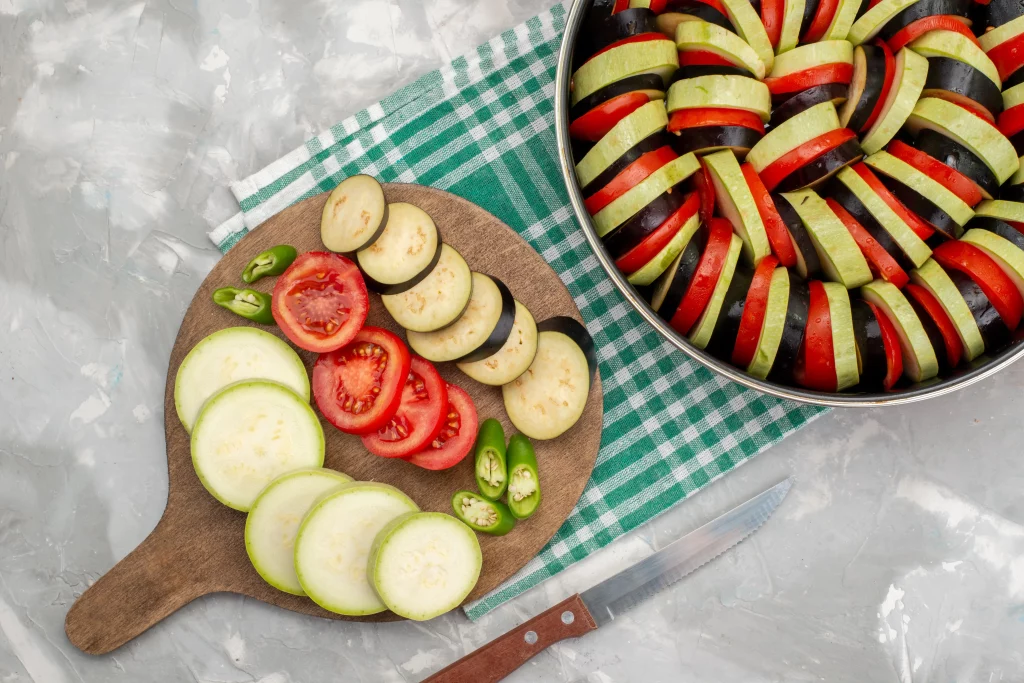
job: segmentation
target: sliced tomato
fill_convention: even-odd
[[[902,352],[898,335],[894,325],[885,313],[874,304],[868,302],[869,307],[874,312],[880,328],[887,359],[887,373],[883,381],[883,387],[888,390],[893,387],[903,374]]]
[[[804,361],[801,382],[807,388],[815,390],[833,392],[837,390],[837,381],[829,304],[825,289],[821,282],[811,280],[808,284],[810,295],[808,317],[805,333],[803,357]]]
[[[987,51],[988,56],[996,67],[1001,80],[1005,80],[1024,63],[1024,32],[1003,42]]]
[[[904,206],[882,183],[865,163],[857,163],[852,168],[869,186],[913,231],[921,240],[926,240],[934,234],[934,229],[923,220]]]
[[[698,157],[701,167],[701,173],[694,173],[693,180],[694,186],[698,193],[700,201],[700,208],[701,220],[704,225],[708,226],[714,214],[716,198],[713,182],[708,168],[702,157]]]
[[[760,13],[763,25],[773,48],[777,48],[781,35],[783,23],[785,4],[784,0],[762,0]]]
[[[972,207],[979,203],[983,198],[979,189],[975,183],[958,171],[940,162],[929,155],[899,140],[894,140],[886,147],[889,153],[937,181],[967,204]]]
[[[630,4],[629,0],[615,0],[611,13],[613,14],[628,9]]]
[[[645,237],[642,241],[617,260],[616,264],[622,272],[628,275],[638,270],[656,256],[671,240],[691,217],[697,213],[700,207],[700,200],[697,192],[692,192],[686,198],[682,206],[672,214],[650,234]]]
[[[816,42],[822,39],[831,24],[839,5],[839,0],[819,0],[814,16],[805,34],[801,39],[801,43],[809,43]]]
[[[656,14],[663,12],[667,4],[668,0],[649,0],[649,9]]]
[[[721,0],[697,0],[697,1],[710,6],[719,11],[722,15],[727,17],[729,16],[728,11],[725,7]]]
[[[945,30],[958,33],[966,37],[980,48],[980,43],[969,28],[955,16],[945,15],[932,15],[915,20],[900,30],[889,39],[888,46],[894,54],[917,38],[932,30]]]
[[[621,120],[637,109],[650,101],[650,97],[646,92],[635,91],[625,93],[606,101],[590,110],[572,122],[569,128],[570,136],[576,139],[597,142]]]
[[[867,132],[874,124],[883,109],[895,77],[895,59],[893,53],[882,38],[877,38],[874,43],[882,50],[885,61],[885,76],[882,89],[872,111],[864,125],[859,132]]]
[[[856,133],[848,128],[839,128],[828,132],[805,143],[784,154],[762,170],[759,175],[766,189],[770,192],[790,174],[816,159],[856,137]]]
[[[915,284],[908,284],[905,289],[907,295],[913,298],[927,313],[936,325],[942,337],[949,365],[954,368],[959,363],[963,350],[963,346],[954,324],[940,303],[931,292],[924,288]]]
[[[665,34],[658,32],[650,32],[633,35],[623,38],[608,45],[593,54],[588,60],[615,48],[628,44],[652,41],[657,40],[666,40]]]
[[[426,449],[406,458],[408,462],[428,470],[441,470],[450,468],[462,461],[473,448],[478,427],[478,414],[471,398],[462,388],[448,383],[447,387],[449,404],[444,424],[439,434]]]
[[[870,265],[872,272],[878,275],[898,288],[903,288],[909,281],[909,277],[899,264],[865,228],[841,205],[832,198],[827,198],[826,202],[850,233]]]
[[[403,458],[422,451],[437,437],[444,425],[449,403],[447,385],[430,362],[414,355],[411,359],[411,366],[401,393],[401,401],[396,414],[375,432],[362,436],[363,445],[374,455],[390,458]]]
[[[667,127],[667,132],[674,133],[689,128],[711,126],[739,126],[752,129],[762,134],[764,133],[764,125],[759,115],[749,111],[726,108],[696,108],[677,110],[671,114]]]
[[[1019,325],[1024,305],[1024,300],[1012,281],[993,259],[980,249],[969,243],[957,240],[948,240],[934,249],[933,258],[942,266],[959,271],[969,276],[981,288],[1010,330],[1014,330]]]
[[[678,52],[679,66],[731,66],[733,67],[746,68],[737,63],[708,50],[688,50]]]
[[[644,154],[629,165],[617,175],[605,186],[586,199],[584,203],[589,213],[593,215],[627,192],[663,166],[679,156],[668,145]]]
[[[786,267],[794,267],[797,262],[797,255],[792,239],[786,226],[778,212],[770,195],[753,166],[749,163],[744,163],[740,168],[751,192],[767,234],[772,251],[777,258],[780,264]]]
[[[272,302],[273,317],[283,333],[300,348],[317,353],[326,353],[341,348],[353,340],[364,324],[369,310],[369,299],[365,282],[357,266],[349,258],[330,252],[307,252],[300,255],[278,279],[273,291]]]
[[[765,318],[772,276],[780,261],[773,256],[767,256],[760,261],[755,269],[747,294],[732,355],[732,364],[745,369],[752,361],[756,352]]]
[[[1020,104],[1000,112],[998,120],[997,126],[1001,133],[1008,138],[1015,135],[1024,129],[1024,104]]]
[[[722,218],[713,218],[709,225],[708,241],[692,280],[679,306],[672,317],[670,324],[679,334],[686,335],[702,314],[710,299],[725,262],[733,232],[731,222]]]
[[[312,390],[317,406],[328,421],[342,432],[361,435],[375,431],[386,424],[397,413],[402,395],[402,389],[409,374],[411,359],[409,350],[399,337],[386,329],[365,326],[348,345],[332,352],[320,355],[314,365],[312,377]]]
[[[1024,223],[1012,221],[1003,221],[1005,222],[1022,234],[1024,234]]]
[[[850,84],[853,74],[853,65],[846,63],[833,63],[816,66],[783,76],[772,78],[765,78],[763,81],[773,96],[799,92],[815,86],[833,83]]]

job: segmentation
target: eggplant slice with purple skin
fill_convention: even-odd
[[[843,168],[859,161],[864,155],[857,139],[853,138],[833,149],[828,151],[788,174],[776,187],[775,192],[789,192],[811,187],[815,187],[826,181]]]
[[[907,209],[914,213],[946,237],[955,240],[961,227],[953,218],[930,199],[895,178],[881,173],[876,173],[880,180]]]
[[[809,314],[809,287],[803,279],[791,277],[786,317],[780,342],[776,357],[768,377],[768,381],[786,384],[794,384],[793,374],[798,362],[803,345],[805,332]]]
[[[664,93],[664,88],[661,77],[656,74],[639,74],[612,83],[584,98],[570,109],[569,120],[574,121],[599,105],[611,99],[630,92],[643,91],[651,93],[656,92]]]
[[[738,264],[725,295],[719,315],[716,322],[706,349],[710,353],[724,362],[731,363],[731,358],[741,322],[747,296],[752,281],[753,271],[744,264]]]
[[[803,38],[813,21],[815,15],[819,4],[819,0],[805,0],[803,15],[799,32],[802,44]]]
[[[855,342],[857,347],[860,363],[860,382],[856,389],[864,391],[881,391],[888,370],[888,361],[881,329],[878,319],[871,307],[863,299],[851,299],[851,309]]]
[[[1018,68],[1005,79],[1003,80],[1002,87],[1004,91],[1009,89],[1024,82],[1024,68]]]
[[[848,95],[848,86],[844,84],[832,83],[812,87],[798,93],[787,99],[781,104],[773,108],[771,115],[770,126],[776,127],[791,118],[816,105],[826,101],[830,101],[837,106],[846,100]]]
[[[636,214],[616,229],[602,238],[605,247],[612,259],[617,259],[623,256],[640,243],[660,226],[683,205],[687,195],[678,188],[670,188],[645,206]]]
[[[939,368],[941,373],[947,373],[953,368],[948,354],[943,336],[937,324],[928,312],[913,296],[908,294],[906,298],[920,321],[938,360]]]
[[[649,301],[653,310],[665,321],[670,321],[683,299],[695,275],[707,243],[707,230],[702,226],[694,235],[683,251],[669,269],[652,286]]]
[[[382,283],[372,277],[360,266],[360,270],[367,288],[382,295],[393,295],[405,292],[422,282],[434,269],[441,257],[443,243],[438,230],[436,250],[427,266],[407,281],[393,284]]]
[[[976,103],[988,111],[995,118],[1003,111],[1003,104],[1000,89],[990,78],[970,65],[955,59],[943,57],[933,57],[928,59],[929,68],[924,88],[920,97],[938,97],[962,105],[965,99]]]
[[[840,124],[859,133],[865,132],[866,125],[884,87],[887,75],[885,55],[881,47],[873,45],[859,45],[854,50],[854,70],[852,79],[847,92],[848,98],[844,106],[839,112]]]
[[[1024,252],[1024,234],[1019,231],[1011,225],[997,218],[986,216],[976,216],[965,226],[965,230],[970,229],[982,229],[993,233],[1009,241]]]
[[[901,268],[908,272],[914,269],[915,265],[905,253],[891,235],[874,217],[864,205],[845,184],[838,182],[832,182],[829,186],[828,195],[845,209],[879,244],[889,255],[893,257]]]
[[[587,185],[580,190],[584,197],[589,197],[609,183],[625,168],[645,154],[671,144],[669,137],[661,130],[642,140],[625,152]]]
[[[888,41],[895,36],[895,34],[915,21],[930,16],[942,15],[969,18],[973,0],[918,0],[898,13],[883,25],[878,34],[883,40]]]
[[[985,15],[986,20],[983,24],[982,31],[987,27],[996,28],[1024,15],[1024,2],[1021,0],[993,0],[987,5],[981,6],[986,10]]]
[[[993,353],[1003,348],[1011,342],[1013,335],[979,285],[967,275],[955,270],[944,268],[965,301],[980,331],[987,353]]]
[[[780,216],[790,235],[797,254],[798,262],[796,268],[797,274],[803,278],[813,278],[821,274],[821,265],[820,260],[811,238],[799,216],[788,200],[780,194],[772,194],[771,197]]]
[[[715,8],[698,0],[684,0],[677,2],[669,2],[663,11],[662,15],[675,13],[690,16],[715,25],[730,31],[736,32],[728,17],[720,12]]]
[[[923,129],[918,134],[913,146],[921,151],[933,157],[941,163],[958,171],[977,184],[983,193],[987,193],[989,198],[998,196],[999,183],[995,176],[985,163],[967,148],[942,134],[929,129]]]
[[[571,339],[582,351],[587,361],[590,382],[593,383],[593,378],[598,369],[598,362],[594,340],[585,326],[575,319],[567,316],[556,316],[543,321],[537,324],[538,335],[545,332],[555,332],[563,334]]]
[[[608,46],[623,39],[645,33],[659,33],[656,23],[656,16],[648,7],[623,10],[609,16],[604,16],[592,22],[585,21],[578,36],[574,58],[574,71],[596,53]]]
[[[999,198],[1004,200],[1024,203],[1024,183],[1019,183],[1017,184],[1005,184],[1000,190]]]
[[[725,148],[731,149],[741,160],[752,147],[763,137],[763,133],[759,133],[753,129],[741,126],[707,126],[683,129],[680,133],[671,135],[673,149],[680,155],[692,152],[702,155]]]

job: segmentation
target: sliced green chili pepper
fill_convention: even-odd
[[[525,519],[533,515],[542,500],[535,452],[529,440],[521,434],[511,436],[507,449],[508,469],[508,505],[512,514],[518,519]]]
[[[480,427],[475,448],[475,473],[477,485],[481,495],[490,500],[499,500],[505,492],[508,482],[506,466],[506,451],[504,431],[500,422],[492,417],[483,421]]]
[[[515,525],[516,520],[507,505],[500,502],[490,501],[470,491],[457,491],[452,498],[452,505],[456,516],[474,530],[498,536],[507,534]]]
[[[297,252],[295,248],[289,245],[279,245],[261,253],[251,260],[244,270],[241,277],[244,282],[250,284],[266,276],[274,276],[279,275],[285,271],[297,257]]]
[[[224,287],[214,291],[212,298],[215,303],[246,319],[262,324],[269,325],[275,322],[272,314],[271,305],[272,299],[271,295],[250,289],[238,289],[230,287]]]

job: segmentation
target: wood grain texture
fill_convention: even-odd
[[[238,593],[294,611],[326,618],[386,622],[400,618],[390,612],[355,619],[326,612],[307,598],[283,594],[264,582],[250,565],[244,547],[244,514],[223,506],[205,491],[191,464],[189,437],[177,418],[173,398],[174,377],[183,358],[198,341],[218,329],[249,323],[212,303],[212,290],[224,286],[243,286],[238,277],[251,257],[276,244],[289,243],[302,252],[323,249],[318,231],[326,193],[288,208],[245,237],[216,265],[197,292],[183,320],[170,358],[164,403],[169,482],[168,506],[156,528],[142,544],[81,595],[67,615],[65,629],[70,642],[87,653],[100,654],[113,650],[197,597],[218,592]],[[445,242],[460,250],[472,268],[500,278],[540,321],[555,315],[570,315],[582,321],[575,303],[557,275],[523,239],[488,212],[452,194],[418,185],[390,184],[384,186],[388,202],[406,201],[422,208],[436,221]],[[520,569],[548,542],[570,513],[591,474],[600,445],[603,401],[599,375],[595,377],[583,418],[570,431],[555,440],[535,443],[544,498],[539,511],[504,538],[479,535],[484,559],[480,581],[467,600],[477,600]],[[450,497],[457,489],[474,489],[472,456],[446,472],[428,472],[402,461],[379,458],[367,453],[356,436],[344,435],[321,418],[326,438],[326,465],[361,480],[383,481],[404,490],[423,510],[451,512]],[[473,398],[481,419],[494,416],[502,421],[508,434],[515,433],[503,409],[500,388],[483,386],[462,374],[451,362],[437,366],[446,380],[464,388]],[[367,324],[385,327],[405,336],[382,307],[378,296],[371,294],[371,309]],[[276,279],[266,278],[251,286],[269,293]],[[309,372],[316,354],[299,351]],[[283,338],[277,327],[264,327]]]

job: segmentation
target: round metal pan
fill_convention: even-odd
[[[833,407],[894,405],[914,402],[947,394],[989,377],[1024,355],[1024,334],[1017,332],[1011,345],[997,354],[984,355],[970,364],[962,364],[955,372],[921,383],[883,393],[829,393],[812,391],[757,379],[695,347],[657,316],[617,269],[598,238],[584,204],[576,177],[568,132],[569,90],[573,52],[582,19],[591,0],[575,0],[569,12],[562,44],[559,52],[555,88],[555,124],[560,167],[575,215],[594,254],[619,292],[657,332],[691,358],[708,368],[744,386],[777,397],[815,405]]]

